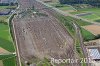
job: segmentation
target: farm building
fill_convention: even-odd
[[[93,48],[89,49],[90,55],[91,58],[96,61],[100,61],[100,51],[96,48],[91,49]]]

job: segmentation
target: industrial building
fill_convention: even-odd
[[[90,50],[89,48],[89,54],[92,59],[96,61],[100,61],[100,53],[99,49],[95,48],[91,48]]]

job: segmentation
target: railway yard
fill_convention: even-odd
[[[74,47],[74,41],[73,39],[66,29],[59,21],[59,20],[54,17],[49,11],[49,9],[42,9],[46,7],[45,6],[38,2],[34,0],[35,1],[29,0],[30,1],[24,0],[20,0],[21,8],[27,9],[32,7],[32,1],[34,4],[34,8],[38,8],[38,12],[46,15],[40,15],[36,13],[30,13],[30,15],[24,15],[23,17],[23,14],[19,14],[16,16],[14,18],[12,22],[14,26],[15,34],[17,35],[16,38],[18,40],[16,40],[18,47],[19,50],[16,52],[20,52],[19,53],[21,60],[23,63],[27,61],[28,62],[32,62],[33,59],[34,61],[34,57],[40,58],[41,59],[45,58],[45,57],[49,59],[52,58],[57,58],[55,59],[64,58],[73,59],[77,58],[77,55],[75,54]],[[79,63],[73,64],[69,63],[69,64],[65,66],[80,66],[80,64]],[[26,4],[27,2],[27,6]],[[22,11],[24,11],[23,9]],[[23,6],[24,5],[26,6]],[[29,6],[31,7],[28,7]],[[19,8],[20,10],[20,7]],[[40,9],[42,10],[39,10]]]
[[[18,0],[14,1],[14,0],[10,3],[11,2],[8,0],[1,2],[4,0],[0,0],[0,46],[0,66],[100,66],[100,29],[99,31],[100,25],[99,21],[100,23],[99,17],[100,19],[100,12],[99,14],[100,9],[99,7],[91,5],[92,4],[79,4],[81,3],[75,4],[76,3],[69,4],[61,3],[65,0]],[[9,3],[5,3],[6,1],[8,2],[9,1]]]

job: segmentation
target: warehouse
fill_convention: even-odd
[[[89,50],[89,54],[91,58],[92,59],[96,61],[100,61],[100,52],[98,48],[92,48],[90,49]]]

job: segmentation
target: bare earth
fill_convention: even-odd
[[[0,66],[3,66],[3,63],[1,59],[0,62]]]
[[[49,11],[51,10],[47,9],[43,9],[41,8],[44,8],[44,6],[37,2],[33,0],[29,0],[32,1],[34,1],[35,8],[41,9],[41,10],[39,10],[40,13],[48,15],[48,16],[39,15],[35,14],[30,14],[30,15],[26,13],[24,16],[22,15],[24,14],[20,14],[14,18],[12,22],[15,28],[16,38],[17,38],[18,48],[20,53],[21,59],[22,60],[25,62],[25,61],[29,61],[34,60],[34,56],[35,57],[42,59],[45,57],[50,59],[51,58],[55,58],[60,59],[58,58],[67,59],[68,58],[73,59],[71,58],[75,59],[76,57],[74,49],[74,41],[73,39],[61,23],[53,16],[52,15]],[[25,8],[28,8],[26,7],[30,6],[30,4],[27,0],[23,1],[25,0],[20,0],[22,5],[21,7]],[[75,64],[69,63],[71,64],[65,65],[68,66],[80,66],[79,64]],[[20,18],[19,16],[23,16],[23,17]],[[26,6],[23,7],[23,5],[26,5]],[[25,3],[24,2],[28,3],[27,4],[27,5]]]
[[[30,18],[20,19],[22,20],[18,19],[16,19],[18,20],[14,19],[14,24],[16,29],[17,39],[19,47],[20,52],[22,56],[23,57],[27,60],[31,60],[33,58],[31,57],[38,56],[40,58],[47,57],[45,56],[50,57],[52,57],[50,56],[57,58],[59,58],[60,55],[64,55],[65,53],[65,56],[68,55],[67,57],[71,58],[70,57],[70,56],[72,57],[74,52],[73,51],[74,47],[73,49],[73,43],[74,45],[73,41],[72,37],[71,37],[64,27],[59,24],[56,19],[54,19],[51,17],[40,17],[38,16],[34,18]],[[66,54],[67,53],[66,50],[70,53]]]
[[[87,25],[89,26],[84,26],[82,27],[89,31],[93,34],[96,35],[100,34],[100,26],[96,25]]]
[[[0,54],[7,53],[8,53],[10,52],[0,47]],[[0,66],[1,66],[1,65],[0,64]]]

